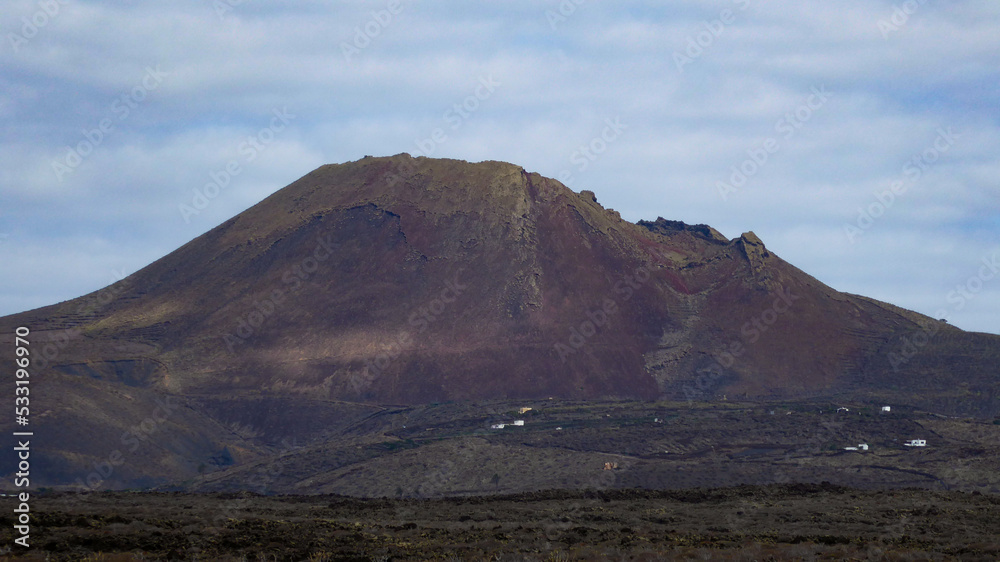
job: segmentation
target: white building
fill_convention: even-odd
[[[913,439],[904,444],[905,446],[916,447],[926,447],[926,440],[922,439]]]
[[[491,429],[503,429],[505,428],[505,424],[501,423],[497,424],[495,424],[491,425]]]
[[[524,426],[524,420],[515,420],[512,425],[517,426]]]
[[[886,412],[887,413],[891,412],[891,407],[889,406],[883,406],[881,409],[882,412]]]

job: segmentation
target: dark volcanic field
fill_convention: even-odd
[[[885,414],[878,403],[739,403],[543,402],[453,403],[384,408],[353,425],[248,462],[207,468],[199,478],[163,485],[158,492],[125,491],[80,493],[49,489],[32,494],[32,551],[12,551],[22,559],[51,560],[525,560],[613,559],[768,560],[998,560],[1000,552],[1000,420],[959,419],[897,406]],[[0,498],[0,548],[13,544],[13,497]],[[493,430],[490,423],[523,419],[525,425]],[[915,438],[927,439],[927,447],[905,447],[904,441]],[[868,451],[843,450],[859,443],[869,443]]]
[[[294,437],[296,443],[277,447],[271,455],[243,460],[234,448],[237,463],[227,466],[208,466],[197,479],[161,484],[162,491],[209,492],[251,491],[262,494],[334,494],[358,497],[427,498],[527,493],[545,490],[726,488],[735,486],[826,482],[858,489],[924,488],[936,491],[961,491],[1000,495],[1000,420],[954,418],[895,405],[891,413],[881,413],[879,403],[736,403],[569,402],[544,400],[531,402],[450,403],[408,407],[384,407],[351,426],[308,438],[305,422],[263,425],[234,408],[228,421],[239,428],[253,426],[274,441]],[[493,430],[491,424],[522,419],[525,425]],[[926,439],[927,447],[905,447],[909,439]],[[868,451],[845,451],[845,447],[869,444]],[[604,470],[605,463],[615,463],[616,470]]]
[[[477,560],[991,560],[1000,559],[1000,497],[990,494],[917,490],[861,491],[824,484],[796,484],[674,491],[557,491],[503,496],[436,499],[361,499],[338,496],[258,496],[250,494],[210,494],[109,492],[88,494],[52,493],[36,498],[32,551],[3,559],[48,560],[407,560],[430,559]],[[11,515],[3,516],[3,545],[12,544]],[[3,499],[3,513],[10,514],[14,506],[10,498]]]

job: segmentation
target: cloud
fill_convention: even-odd
[[[388,0],[283,4],[246,1],[218,15],[212,2],[189,0],[155,4],[70,0],[15,49],[11,40],[41,8],[31,0],[11,0],[0,23],[0,232],[0,259],[18,266],[0,271],[0,315],[70,298],[111,282],[111,269],[135,271],[321,164],[354,160],[366,154],[412,153],[438,127],[448,134],[433,156],[510,161],[552,177],[569,172],[573,189],[593,189],[601,202],[631,220],[660,216],[715,226],[731,238],[752,229],[780,256],[832,286],[933,314],[953,285],[963,282],[997,240],[1000,90],[1000,9],[987,2],[926,2],[901,21],[893,1],[773,2],[726,0],[651,5],[647,2],[579,3],[512,1],[499,4],[400,1],[401,10],[387,18]],[[997,332],[999,281],[950,319],[962,328]],[[235,159],[242,169],[208,206],[185,221],[177,208]],[[771,138],[779,146],[736,193],[723,200],[717,186]],[[271,112],[285,108],[297,117],[250,163],[239,144],[269,126]],[[599,134],[606,119],[619,119],[629,128],[583,169],[572,154]],[[844,231],[896,181],[907,182],[903,193],[853,241]],[[61,182],[52,168],[108,118],[114,126]],[[489,76],[501,85],[456,127],[446,114]],[[960,136],[914,177],[905,170],[950,126]],[[830,91],[830,99],[798,120],[816,87]],[[164,73],[163,81],[134,99],[151,69]],[[70,263],[77,275],[60,275]],[[679,68],[676,54],[691,59]]]

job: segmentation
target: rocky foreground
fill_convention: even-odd
[[[34,560],[421,560],[425,559],[502,560],[996,560],[1000,555],[1000,495],[906,489],[871,492],[821,484],[656,492],[634,490],[545,492],[493,497],[469,497],[433,500],[346,498],[342,496],[258,496],[247,493],[229,494],[138,493],[50,494],[36,500],[37,520],[31,551],[15,551],[3,559]],[[2,544],[11,544],[11,516],[3,518]],[[14,507],[8,498],[2,509],[9,514]]]

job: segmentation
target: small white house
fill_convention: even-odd
[[[868,444],[862,444],[858,445],[854,447],[845,447],[844,450],[851,451],[867,451],[869,448]]]
[[[505,424],[501,423],[497,424],[495,424],[491,425],[491,429],[503,429],[505,428]]]
[[[889,406],[884,406],[881,408],[881,412],[888,413],[892,412],[891,411],[891,407]]]
[[[916,447],[926,447],[926,440],[922,439],[912,439],[904,444],[905,446]]]
[[[845,407],[839,407],[837,410],[838,414],[840,412],[849,412],[849,408]]]
[[[524,420],[514,420],[514,425],[524,425]]]

